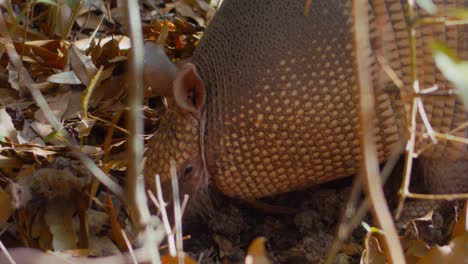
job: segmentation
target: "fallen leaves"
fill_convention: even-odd
[[[95,1],[35,1],[24,3],[13,1],[2,18],[8,34],[0,36],[0,44],[8,50],[1,53],[0,61],[2,76],[0,98],[0,229],[16,235],[24,246],[62,252],[66,256],[103,256],[116,254],[128,250],[122,231],[127,235],[131,245],[135,242],[134,232],[130,226],[126,209],[118,199],[95,180],[70,149],[70,143],[78,146],[82,154],[93,159],[114,182],[123,181],[121,172],[127,168],[126,143],[127,132],[124,128],[127,90],[134,88],[126,80],[126,63],[131,41],[125,35],[120,6],[99,0]],[[178,6],[154,7],[142,11],[148,19],[143,27],[146,39],[160,39],[171,52],[172,59],[177,60],[191,53],[205,23],[206,5],[203,5],[203,15],[193,11],[187,4],[181,2]],[[32,101],[30,91],[41,91],[50,110],[43,111]],[[64,128],[58,129],[49,123],[51,113]],[[49,255],[26,249],[24,257]],[[153,110],[144,108],[145,116],[154,117]],[[151,120],[147,130],[152,131],[155,124]],[[190,22],[182,14],[195,18]],[[196,263],[187,256],[186,263]],[[194,21],[199,21],[201,25],[194,25]],[[167,32],[159,34],[164,27]],[[15,258],[22,259],[17,255],[13,254]]]
[[[468,228],[467,213],[468,201],[465,201],[461,216],[458,219],[453,229],[449,244],[442,246],[428,243],[421,239],[416,239],[413,237],[401,237],[401,242],[404,248],[406,260],[408,264],[416,263],[421,264],[454,263],[465,263],[468,259]],[[377,229],[368,227],[368,232],[365,241],[365,249],[362,256],[361,263],[386,263],[385,255],[383,254],[385,249],[380,245],[383,245],[381,238],[382,234]],[[432,221],[432,212],[419,220],[427,221]]]

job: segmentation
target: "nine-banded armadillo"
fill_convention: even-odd
[[[158,77],[160,49],[150,44],[146,46],[145,79],[151,86],[168,99],[168,107],[146,153],[145,177],[150,188],[154,188],[154,174],[160,174],[164,182],[169,179],[169,160],[174,158],[184,190],[204,188],[210,180],[220,191],[229,196],[244,198],[259,198],[299,189],[356,173],[360,163],[358,107],[353,54],[350,0],[313,0],[308,15],[304,15],[304,1],[264,0],[225,0],[209,26],[193,57],[192,64],[185,65],[177,73],[172,69],[163,73],[175,80],[169,87]],[[403,106],[410,102],[399,99],[398,89],[391,89],[392,82],[378,64],[376,57],[382,56],[403,82],[402,98],[411,98],[410,49],[404,13],[404,1],[397,0],[369,1],[371,43],[373,54],[371,67],[376,101],[375,133],[380,160],[385,160],[395,143],[407,134]],[[468,180],[464,146],[441,140],[437,146],[427,149],[422,155],[428,182],[436,192],[468,191]],[[437,84],[440,90],[453,88],[435,67],[428,44],[433,37],[444,41],[464,58],[468,57],[468,26],[447,26],[437,24],[417,26],[417,50],[420,84],[422,88]],[[424,100],[429,119],[437,131],[446,132],[466,121],[466,115],[462,104],[454,97],[429,97]],[[441,8],[466,6],[467,2],[463,0],[434,1]],[[428,140],[420,137],[418,147],[428,144]],[[419,10],[418,15],[425,16],[424,12]]]

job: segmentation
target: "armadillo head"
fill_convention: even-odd
[[[161,117],[160,125],[150,141],[148,149],[145,155],[146,159],[144,172],[146,187],[156,194],[155,175],[160,175],[164,195],[170,195],[171,191],[170,160],[175,161],[181,195],[186,194],[194,194],[207,187],[207,177],[204,172],[203,149],[203,110],[205,102],[205,90],[203,82],[197,73],[195,65],[188,63],[177,71],[175,67],[166,56],[162,48],[152,43],[146,43],[145,48],[145,61],[144,78],[147,85],[167,99],[167,109]],[[168,201],[172,198],[165,196],[164,200]]]

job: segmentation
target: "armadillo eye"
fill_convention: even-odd
[[[185,168],[183,173],[184,177],[187,177],[191,175],[189,174],[191,174],[193,170],[193,166],[191,165],[187,165]]]

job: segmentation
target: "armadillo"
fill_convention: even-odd
[[[162,81],[158,76],[160,50],[150,44],[146,46],[145,81],[167,99],[167,108],[146,152],[145,179],[149,188],[154,189],[154,176],[159,173],[163,182],[169,180],[169,160],[175,160],[180,181],[185,191],[203,189],[210,183],[227,196],[242,198],[261,198],[304,188],[354,174],[359,170],[360,158],[357,86],[355,79],[355,58],[353,53],[350,0],[313,0],[305,15],[305,1],[263,0],[225,0],[208,27],[190,62],[178,70],[173,69],[162,71],[170,81]],[[376,111],[374,132],[380,161],[384,161],[390,154],[395,144],[407,135],[408,108],[412,92],[409,41],[403,1],[397,0],[379,1],[369,1],[372,55],[370,68],[374,86]],[[427,182],[436,193],[468,191],[468,182],[465,146],[448,141],[441,141],[421,152]],[[437,84],[440,91],[454,89],[436,68],[428,44],[432,38],[444,41],[463,58],[468,58],[468,27],[463,25],[447,27],[442,24],[417,25],[417,53],[420,88],[429,87]],[[437,132],[447,132],[466,121],[464,106],[455,96],[424,97],[424,104],[429,120]],[[379,56],[385,59],[387,67],[392,69],[405,86],[400,90],[395,88],[392,81],[377,61]],[[435,1],[439,8],[465,7],[468,2],[460,0]],[[428,138],[418,137],[418,149],[430,144]],[[424,132],[424,127],[419,123],[417,131]],[[425,16],[424,11],[418,10],[419,16]],[[457,135],[466,136],[463,129]]]

